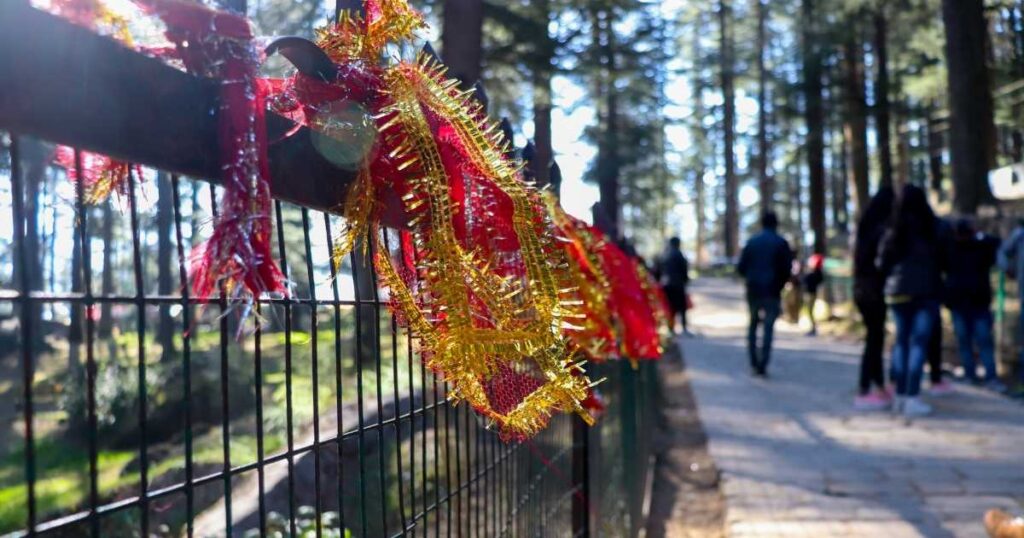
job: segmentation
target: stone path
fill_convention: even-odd
[[[722,488],[726,504],[726,535],[735,536],[984,537],[981,521],[984,510],[997,506],[1017,512],[1024,510],[1024,405],[968,386],[958,386],[956,394],[931,401],[936,407],[935,416],[909,421],[884,413],[856,413],[851,408],[858,372],[860,347],[823,338],[807,338],[794,327],[780,320],[776,333],[776,349],[768,381],[750,377],[745,347],[746,310],[739,285],[729,280],[702,280],[693,288],[696,306],[692,318],[701,336],[681,341],[712,457],[722,473]]]

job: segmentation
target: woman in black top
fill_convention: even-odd
[[[854,299],[866,327],[866,335],[860,370],[859,392],[854,401],[854,408],[861,410],[886,410],[892,403],[891,395],[886,391],[883,362],[886,315],[886,308],[884,292],[885,277],[875,265],[879,243],[886,229],[886,225],[891,215],[895,196],[892,188],[882,187],[871,200],[858,223],[854,248]]]
[[[896,324],[896,336],[893,348],[893,371],[896,388],[896,408],[908,416],[928,415],[933,409],[919,398],[923,368],[927,355],[928,343],[939,321],[939,302],[942,286],[943,243],[939,237],[939,222],[927,201],[924,191],[914,185],[906,185],[897,201],[890,227],[886,232],[880,245],[876,265],[882,274],[886,275],[885,290],[886,301],[892,310]]]

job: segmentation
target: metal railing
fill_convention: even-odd
[[[73,536],[347,536],[635,536],[642,527],[656,389],[653,364],[608,363],[594,368],[609,407],[598,427],[584,428],[568,415],[555,418],[548,429],[528,442],[505,444],[465,405],[449,405],[445,383],[426,369],[414,350],[412,337],[396,321],[379,297],[372,272],[353,256],[336,275],[329,261],[335,216],[276,201],[276,253],[294,288],[288,298],[260,298],[245,318],[219,296],[203,302],[190,296],[187,262],[203,228],[216,211],[217,186],[150,170],[131,178],[129,192],[97,206],[87,206],[82,186],[49,162],[50,146],[23,136],[4,136],[0,162],[0,203],[7,218],[0,231],[0,394],[7,403],[0,446],[0,532]]]
[[[549,428],[528,442],[505,444],[467,407],[446,401],[447,385],[422,364],[411,336],[388,311],[370,265],[357,249],[337,273],[330,261],[333,234],[342,224],[331,208],[340,208],[351,174],[334,168],[312,146],[307,128],[292,132],[291,122],[268,113],[270,180],[274,196],[275,254],[293,287],[288,297],[259,298],[246,313],[219,295],[203,301],[190,296],[188,261],[217,211],[216,85],[183,73],[20,2],[0,3],[0,63],[5,95],[0,101],[0,366],[0,454],[0,533],[60,536],[636,536],[643,526],[657,383],[653,364],[608,363],[594,367],[593,378],[608,378],[599,388],[609,405],[602,422],[589,429],[567,414],[553,419]],[[53,143],[86,148],[150,166],[131,176],[127,192],[92,206],[83,185],[52,164]]]

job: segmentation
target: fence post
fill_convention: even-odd
[[[577,538],[590,538],[590,511],[589,506],[590,498],[589,461],[590,452],[589,448],[589,432],[590,428],[579,416],[573,416],[572,478],[574,493],[572,499],[572,535]]]

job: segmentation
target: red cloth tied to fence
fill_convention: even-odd
[[[605,271],[612,283],[611,294],[614,316],[620,330],[620,350],[623,356],[630,359],[659,359],[662,352],[660,344],[659,325],[651,297],[642,278],[644,273],[637,260],[629,256],[610,240],[606,240],[601,247],[601,255]]]
[[[176,45],[175,54],[190,72],[220,80],[221,107],[218,113],[218,134],[224,192],[219,204],[212,236],[194,253],[192,266],[194,291],[199,298],[207,298],[221,286],[231,298],[259,295],[264,292],[286,292],[284,278],[274,260],[271,249],[272,227],[265,113],[266,89],[258,77],[259,56],[252,42],[253,35],[248,20],[243,17],[182,0],[135,0],[139,5],[162,20],[166,26],[165,36]]]

